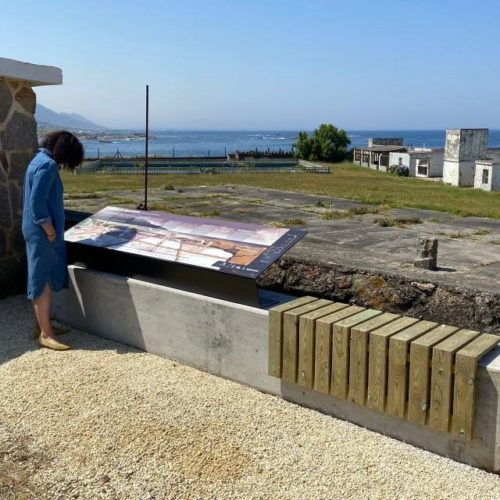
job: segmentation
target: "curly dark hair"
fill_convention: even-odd
[[[82,163],[84,156],[84,150],[82,144],[75,135],[68,131],[62,130],[52,132],[46,135],[42,141],[40,146],[50,151],[55,161],[60,165],[71,170],[74,169]]]

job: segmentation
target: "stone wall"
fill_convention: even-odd
[[[446,286],[431,282],[415,281],[403,276],[358,269],[334,264],[317,262],[286,257],[273,264],[258,280],[258,285],[264,288],[299,295],[310,295],[341,302],[353,304],[417,318],[500,335],[500,293],[490,293],[458,286]]]
[[[22,191],[24,174],[37,146],[37,126],[34,116],[36,104],[36,97],[31,87],[23,82],[0,78],[0,298],[13,294],[22,292],[25,288],[25,248],[21,230],[22,210]]]

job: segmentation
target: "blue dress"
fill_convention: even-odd
[[[22,230],[26,243],[28,267],[28,278],[27,295],[29,299],[34,299],[40,296],[48,283],[54,292],[68,287],[67,257],[64,236],[65,217],[64,213],[63,184],[59,174],[58,165],[48,150],[41,148],[27,167],[24,184],[24,200]],[[41,224],[52,222],[56,232],[56,238],[55,242],[50,242]]]

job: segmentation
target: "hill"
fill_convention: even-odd
[[[74,113],[58,113],[38,103],[37,102],[35,117],[39,125],[39,126],[47,128],[65,128],[75,130],[104,130],[107,128],[94,123],[82,116]]]

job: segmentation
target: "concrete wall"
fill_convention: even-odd
[[[488,191],[500,191],[500,162],[497,162],[489,160],[475,161],[475,170],[474,187],[480,189]],[[483,183],[483,172],[486,170],[488,173],[488,182]]]
[[[56,295],[55,310],[56,317],[83,330],[176,360],[203,370],[247,385],[368,428],[465,463],[491,470],[500,470],[500,417],[498,395],[500,391],[500,352],[498,348],[482,360],[478,375],[477,410],[474,439],[470,441],[456,439],[451,434],[437,431],[342,400],[287,383],[268,375],[268,315],[266,311],[152,284],[70,266],[71,289]]]
[[[368,141],[368,147],[374,146],[377,145],[390,145],[403,146],[403,138],[369,138]]]
[[[475,160],[487,158],[488,133],[488,129],[450,129],[446,131],[446,142],[444,155],[443,174],[443,182],[457,186],[473,186],[475,173]]]
[[[430,163],[430,170],[429,177],[442,177],[443,175],[444,149],[433,149],[432,151]]]

